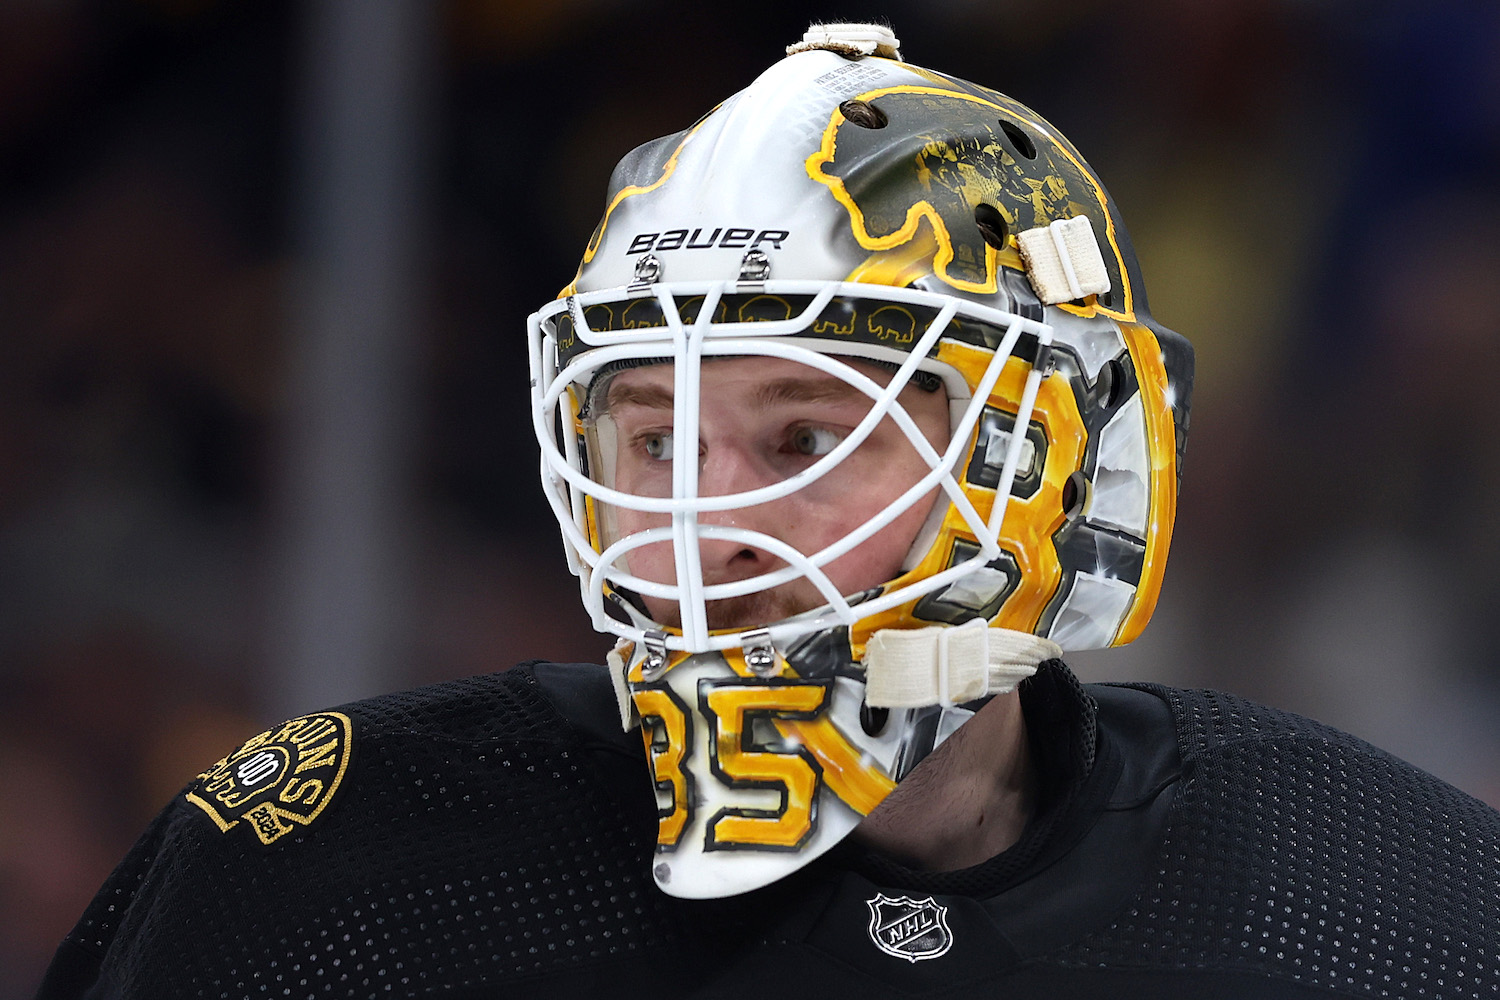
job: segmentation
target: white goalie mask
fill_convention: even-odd
[[[1150,319],[1124,227],[1093,171],[1049,124],[1008,97],[894,59],[894,39],[861,26],[828,29],[686,131],[637,149],[616,168],[607,208],[573,283],[529,321],[534,415],[545,487],[594,626],[619,638],[610,659],[625,725],[641,725],[660,811],[656,882],[674,896],[717,897],[748,891],[788,874],[836,844],[985,698],[1006,691],[1059,651],[1123,644],[1140,632],[1155,605],[1170,535],[1191,380],[1191,348]]]

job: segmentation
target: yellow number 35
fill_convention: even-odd
[[[704,849],[792,850],[802,844],[814,829],[813,808],[823,767],[805,746],[780,738],[776,721],[796,722],[814,719],[825,709],[832,682],[816,683],[798,679],[776,679],[750,684],[737,680],[702,680],[698,686],[699,708],[709,722],[710,773],[727,789],[772,792],[779,800],[771,807],[721,806],[707,822]],[[694,745],[691,714],[672,691],[664,687],[634,691],[657,789],[667,794],[671,802],[659,810],[659,846],[669,849],[675,846],[691,819],[694,802],[692,774],[683,767]],[[757,728],[756,719],[765,719],[768,725]]]

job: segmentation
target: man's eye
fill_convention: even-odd
[[[805,456],[820,456],[828,454],[844,439],[842,434],[824,427],[805,426],[797,428],[792,432],[790,443],[795,451]]]
[[[665,460],[670,460],[672,451],[672,435],[668,432],[650,432],[641,435],[638,440],[641,448],[651,459],[660,461]]]

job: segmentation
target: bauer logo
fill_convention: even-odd
[[[636,234],[626,250],[627,255],[683,249],[764,249],[779,250],[790,235],[788,230],[738,227],[700,227],[692,229],[678,229]]]
[[[203,811],[225,833],[244,821],[262,844],[268,845],[299,828],[308,826],[324,811],[341,784],[348,765],[352,740],[352,723],[346,715],[331,712],[299,717],[258,735],[200,775],[185,799]]]
[[[869,934],[874,944],[884,953],[913,962],[940,957],[952,946],[952,936],[946,921],[947,907],[937,904],[932,897],[917,899],[905,896],[896,898],[878,894],[866,901],[870,912]]]

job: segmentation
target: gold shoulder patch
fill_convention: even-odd
[[[268,845],[300,826],[308,826],[325,810],[340,786],[348,766],[352,744],[352,721],[342,713],[324,712],[296,718],[257,736],[201,774],[185,798],[203,811],[225,833],[244,820],[262,843]]]

